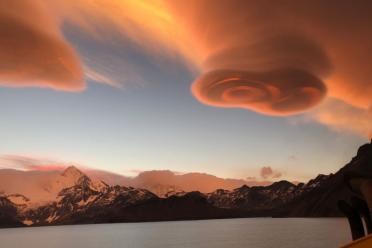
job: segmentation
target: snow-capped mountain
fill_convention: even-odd
[[[34,207],[43,205],[49,202],[54,202],[61,190],[74,186],[85,174],[72,165],[62,172],[56,171],[41,172],[39,171],[22,171],[7,169],[9,170],[1,170],[0,190],[6,195],[10,201],[17,205],[22,204],[20,205],[34,206]],[[102,182],[97,180],[92,183],[97,187],[104,187]]]
[[[26,225],[51,225],[64,224],[132,221],[164,220],[181,219],[193,219],[256,216],[270,216],[274,210],[292,201],[306,192],[315,190],[328,180],[328,176],[321,175],[305,184],[296,185],[287,181],[280,181],[268,186],[256,186],[250,187],[245,185],[233,190],[217,190],[211,193],[189,192],[172,189],[160,197],[146,189],[120,186],[109,186],[104,181],[93,180],[74,166],[70,166],[65,171],[54,177],[54,181],[48,181],[42,189],[49,193],[48,200],[39,201],[39,205],[34,205],[28,197],[20,194],[2,194],[3,204],[7,206],[7,213],[13,213],[13,223],[22,223]],[[12,219],[6,218],[8,222]]]
[[[0,169],[0,192],[6,192],[6,194],[21,194],[28,198],[31,205],[42,205],[48,202],[54,201],[60,190],[73,185],[82,173],[86,175],[93,181],[102,181],[111,186],[116,185],[146,189],[154,193],[160,197],[166,197],[172,194],[184,192],[199,191],[205,193],[212,192],[220,188],[231,190],[240,187],[245,184],[249,186],[256,185],[268,185],[272,183],[268,181],[242,180],[238,179],[226,179],[203,173],[189,173],[181,174],[166,170],[141,171],[137,176],[130,177],[106,171],[89,168],[85,168],[81,171],[63,169],[63,166],[49,166],[47,170],[40,169],[30,170]]]
[[[27,225],[40,225],[85,223],[150,220],[163,220],[185,218],[204,218],[241,217],[255,215],[269,215],[270,211],[291,201],[305,192],[310,191],[320,186],[327,180],[328,176],[321,175],[305,184],[296,185],[287,181],[280,181],[268,186],[243,186],[234,190],[217,190],[211,193],[189,192],[172,190],[160,197],[146,189],[118,186],[110,186],[102,181],[93,180],[72,165],[57,177],[55,183],[50,184],[53,191],[62,188],[57,195],[54,200],[37,207],[31,207],[27,203],[28,199],[21,195],[3,195],[18,211],[18,216],[20,221]],[[73,186],[63,188],[64,184]]]
[[[140,189],[135,189],[131,187],[110,186],[101,181],[94,181],[74,167],[68,167],[61,175],[53,186],[57,188],[62,187],[61,185],[72,184],[72,186],[64,188],[58,193],[54,201],[36,208],[22,209],[21,214],[24,223],[41,225],[46,224],[54,224],[69,218],[72,215],[77,215],[92,208],[93,209],[111,207],[120,202],[124,205],[129,205],[134,204],[140,201],[146,200],[156,196],[152,193],[146,190]]]

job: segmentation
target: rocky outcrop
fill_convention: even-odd
[[[9,200],[5,197],[0,197],[0,226],[1,228],[8,227],[19,227],[24,226],[18,217],[17,210],[16,206]]]

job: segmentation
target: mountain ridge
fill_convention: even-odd
[[[11,169],[0,169],[0,192],[4,191],[10,194],[23,194],[33,202],[37,202],[41,201],[45,203],[45,200],[54,200],[55,196],[61,189],[72,185],[77,179],[74,180],[74,172],[77,177],[82,173],[86,175],[95,181],[103,181],[110,186],[117,185],[139,188],[144,188],[149,190],[161,197],[169,196],[170,192],[176,193],[181,192],[199,191],[205,193],[212,192],[220,188],[229,189],[233,189],[241,186],[247,184],[251,186],[256,185],[268,185],[272,183],[268,181],[253,181],[249,180],[221,178],[204,173],[191,173],[179,174],[168,170],[148,171],[140,172],[136,177],[128,177],[105,171],[84,168],[80,170],[75,167],[76,171],[68,172],[68,169],[74,169],[70,166],[62,170],[60,168],[48,170],[41,170],[37,171],[33,170],[26,171]],[[60,175],[70,173],[72,179],[66,181],[66,175]]]
[[[244,185],[232,190],[219,189],[209,193],[176,191],[172,191],[165,197],[160,197],[146,189],[121,186],[111,186],[101,181],[93,180],[76,168],[70,167],[56,179],[62,182],[56,185],[68,185],[59,191],[55,200],[40,206],[32,207],[22,203],[28,199],[20,194],[0,194],[0,212],[3,208],[0,226],[15,226],[30,225],[35,226],[92,223],[130,222],[220,218],[255,217],[331,217],[342,216],[337,207],[337,200],[346,200],[354,195],[345,182],[345,177],[351,173],[362,175],[366,171],[372,175],[372,142],[360,147],[355,157],[348,163],[334,174],[324,175],[320,174],[306,183],[294,184],[285,180],[278,181],[266,186],[250,186]],[[71,186],[65,182],[74,182]],[[63,182],[62,178],[69,178]]]
[[[93,180],[74,166],[70,166],[57,177],[57,185],[65,184],[70,186],[61,190],[57,195],[54,201],[50,201],[37,206],[16,202],[14,197],[28,199],[20,194],[12,195],[3,195],[9,205],[9,209],[16,209],[17,214],[13,213],[14,226],[24,225],[31,226],[57,225],[66,224],[149,221],[193,219],[228,218],[262,216],[268,216],[272,206],[276,206],[291,199],[288,195],[301,188],[306,188],[306,184],[296,185],[285,180],[278,181],[268,186],[251,186],[244,185],[233,190],[227,190],[219,189],[210,193],[176,191],[172,191],[165,197],[160,197],[146,189],[121,186],[111,186],[101,181]],[[315,183],[310,180],[311,186]],[[61,178],[66,181],[61,182]],[[74,184],[69,185],[70,181]]]

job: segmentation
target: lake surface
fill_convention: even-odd
[[[248,218],[240,219],[162,222],[144,223],[106,224],[46,227],[21,228],[11,229],[0,229],[0,247],[25,248],[127,248],[233,248],[271,248],[275,247],[282,248],[325,248],[338,247],[349,242],[351,238],[347,220],[342,218],[280,218],[276,219],[268,218]]]

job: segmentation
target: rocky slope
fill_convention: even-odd
[[[372,140],[370,144],[365,144],[359,148],[356,156],[352,158],[352,160],[337,172],[329,176],[313,189],[300,195],[278,209],[276,209],[276,214],[280,216],[302,216],[311,217],[334,216],[342,216],[337,207],[338,200],[344,200],[348,201],[354,194],[345,182],[345,178],[351,175],[360,175],[372,177]]]
[[[0,196],[0,227],[20,227],[25,225],[21,222],[21,220],[18,216],[17,211],[17,207],[9,200],[5,197]]]
[[[330,176],[320,175],[318,177],[310,181],[306,184],[303,183],[296,185],[287,181],[280,181],[268,186],[256,186],[252,187],[244,186],[231,191],[223,190],[218,190],[207,195],[209,202],[215,206],[220,208],[239,209],[248,211],[252,213],[259,212],[264,215],[271,216],[275,213],[278,208],[290,203],[299,197],[320,187],[328,180]]]

